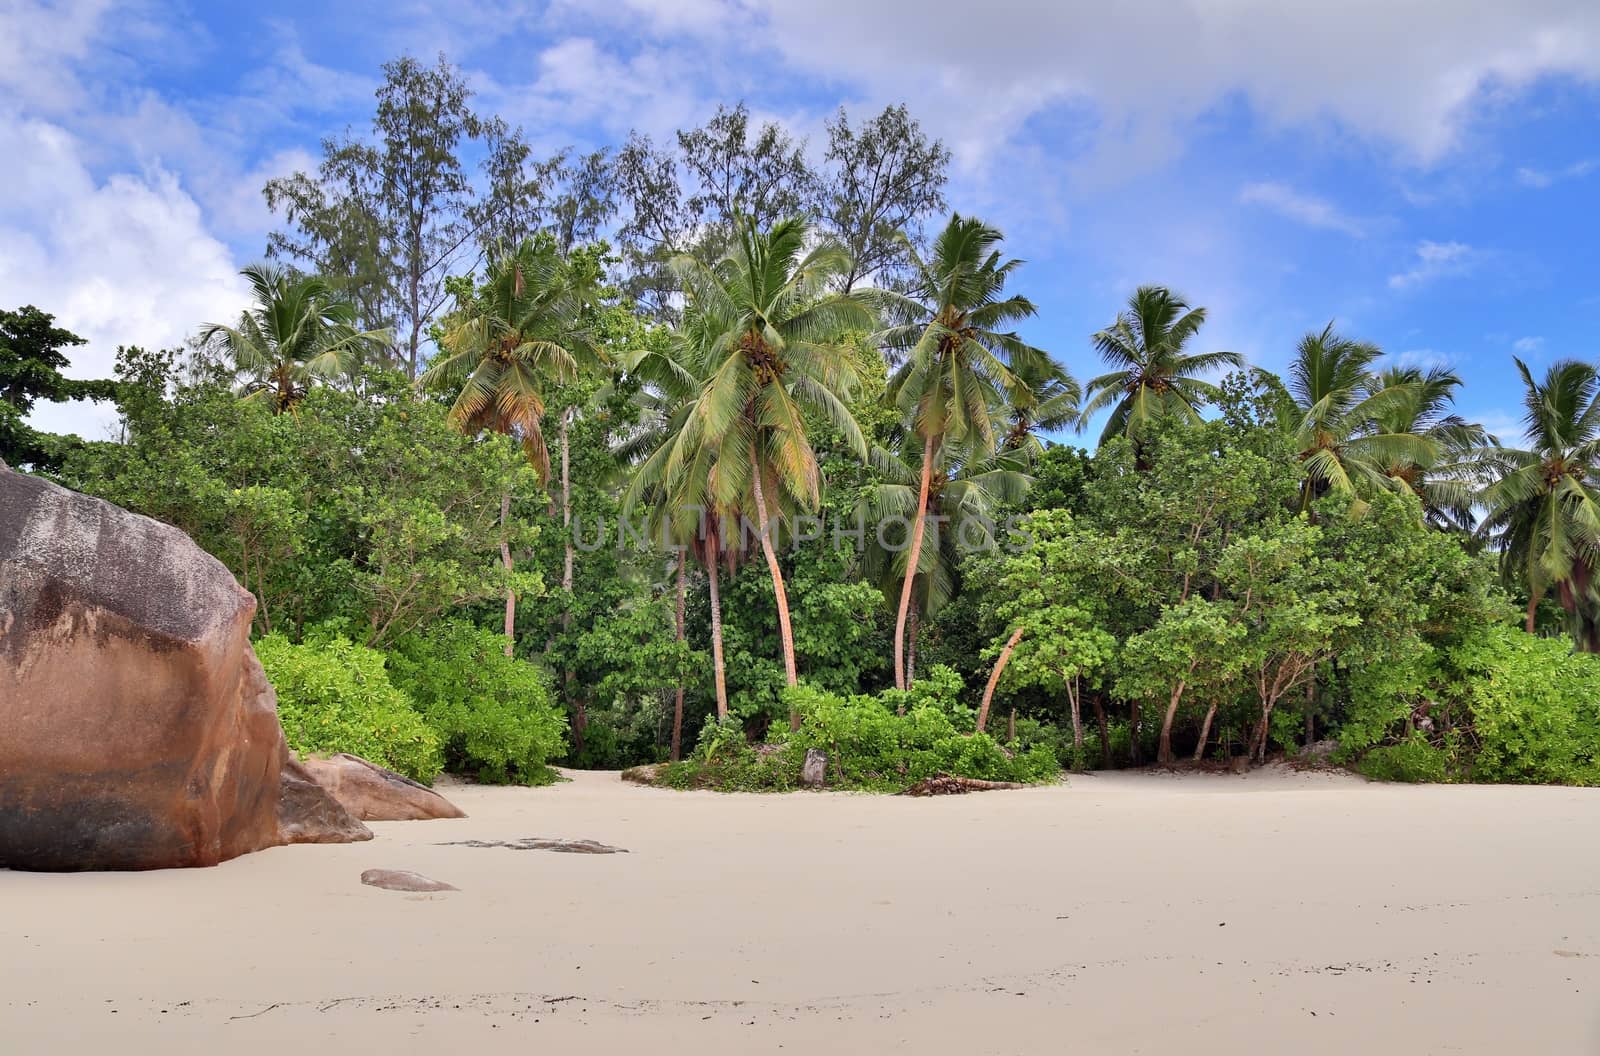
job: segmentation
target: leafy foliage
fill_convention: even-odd
[[[384,653],[354,644],[342,635],[318,635],[303,644],[295,644],[279,633],[258,640],[256,653],[277,695],[279,716],[291,749],[301,753],[351,753],[424,783],[431,783],[443,765],[439,738],[418,713],[411,699],[391,682]]]
[[[555,776],[546,763],[563,754],[567,719],[551,697],[545,673],[536,667],[502,654],[503,638],[463,620],[445,620],[400,641],[390,656],[391,681],[409,696],[443,749],[445,766],[453,772],[470,774],[488,783],[545,784]]]

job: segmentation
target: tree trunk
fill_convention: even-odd
[[[718,567],[718,556],[714,545],[709,550],[706,565],[708,573],[713,656],[718,721],[728,718],[728,710],[723,649]]]
[[[994,691],[1006,665],[1024,632],[1024,628],[1019,626],[1011,635],[1002,650],[988,680],[977,718],[976,729],[979,733],[984,731]]]
[[[1205,748],[1209,739],[1210,730],[1217,711],[1217,706],[1214,702],[1208,707],[1203,720],[1199,740],[1192,757],[1193,762],[1198,763],[1202,761]]]
[[[571,530],[571,512],[569,460],[568,423],[573,408],[569,407],[563,411],[559,424],[562,520],[565,551],[562,584],[565,600],[562,616],[562,629],[564,637],[570,631],[574,564],[574,547]],[[581,748],[587,725],[586,702],[581,700],[576,703],[577,712],[575,726],[577,744]],[[570,699],[573,671],[569,668],[563,671],[563,695]]]
[[[1083,734],[1081,718],[1081,689],[1079,677],[1075,676],[1067,682],[1067,687],[1073,733],[1074,761],[1076,766],[1081,764],[1083,741]]]
[[[930,434],[925,440],[917,506],[908,553],[908,562],[897,613],[894,646],[894,662],[896,687],[901,690],[908,688],[908,679],[904,663],[906,627],[925,529],[927,504],[931,483],[932,466],[936,444],[936,437]]]
[[[1111,765],[1111,749],[1109,737],[1108,721],[1100,694],[1096,691],[1091,697],[1095,711],[1102,750],[1102,767],[1109,769]]]
[[[906,662],[906,689],[910,690],[914,684],[916,663],[917,637],[919,621],[919,614],[917,608],[913,607],[910,613],[909,620]]]
[[[1171,765],[1174,760],[1171,744],[1171,732],[1186,684],[1188,676],[1178,681],[1171,694],[1168,705],[1164,714],[1158,744],[1158,763],[1162,765]],[[1191,662],[1188,674],[1192,675],[1196,664]]]
[[[514,591],[508,583],[504,613],[504,634],[506,641],[504,647],[504,656],[513,657],[515,634],[515,616],[516,600]],[[509,491],[502,494],[500,521],[503,533],[500,546],[502,563],[508,575],[512,570],[513,561],[506,530],[509,517],[511,497]]]
[[[764,498],[764,490],[761,478],[761,467],[756,446],[752,443],[750,449],[753,488],[761,545],[773,584],[778,613],[780,635],[787,686],[797,686],[797,671],[792,630],[787,595],[779,560],[771,537],[769,517]],[[790,730],[799,730],[800,714],[791,708],[790,717]]]
[[[1140,734],[1142,714],[1139,702],[1136,698],[1129,701],[1130,711],[1130,762],[1133,766],[1142,764],[1142,750]]]
[[[676,579],[676,641],[681,645],[685,639],[685,594],[687,550],[679,555]],[[685,693],[685,688],[680,677],[676,691],[674,713],[671,737],[670,759],[675,762],[681,758],[681,740]]]
[[[1270,716],[1274,708],[1275,701],[1264,701],[1261,716],[1249,746],[1249,753],[1252,760],[1258,763],[1264,763],[1267,743],[1270,730]]]
[[[571,506],[569,440],[569,421],[574,409],[568,406],[561,416],[559,430],[562,520],[564,532],[565,546],[562,585],[563,591],[570,595],[573,588],[574,562],[574,545],[571,534],[572,511]],[[563,614],[563,625],[564,631],[570,623],[570,610]]]
[[[1525,629],[1527,633],[1534,634],[1536,625],[1536,613],[1541,597],[1541,591],[1532,591],[1526,611]]]

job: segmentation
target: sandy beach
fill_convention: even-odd
[[[1379,786],[1344,776],[1267,771],[1247,776],[1087,775],[1059,787],[924,800],[833,793],[757,797],[628,787],[606,772],[540,790],[451,787],[469,820],[381,824],[370,844],[270,849],[209,870],[59,875],[0,872],[0,1048],[9,1054],[384,1051],[394,1053],[606,1052],[1235,1053],[1594,1053],[1600,1041],[1600,792],[1552,788]],[[450,844],[533,837],[590,838],[627,848],[629,854],[581,855]],[[457,885],[459,892],[421,895],[366,888],[357,878],[368,867],[411,869]]]

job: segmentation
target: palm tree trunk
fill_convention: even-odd
[[[894,645],[895,652],[894,659],[896,687],[903,690],[908,688],[908,678],[904,663],[906,627],[925,529],[927,504],[931,481],[932,466],[937,438],[930,434],[925,440],[917,506],[909,549],[907,567],[897,614]]]
[[[571,509],[569,435],[568,424],[574,408],[569,406],[562,413],[559,424],[559,433],[563,535],[565,545],[562,586],[566,600],[562,615],[562,628],[564,636],[570,631],[574,562],[574,547],[571,530]],[[574,725],[577,742],[581,748],[587,725],[586,702],[580,699],[576,705],[577,713]],[[573,673],[570,667],[563,672],[563,695],[570,698]]]
[[[506,641],[504,647],[504,656],[511,657],[514,651],[516,598],[513,588],[508,583],[504,614],[504,634]],[[512,572],[513,562],[506,529],[509,517],[511,497],[509,492],[504,492],[502,496],[500,522],[502,529],[502,537],[500,545],[502,563],[508,575]]]
[[[919,619],[919,612],[914,606],[909,614],[909,622],[906,665],[906,690],[912,689],[915,677],[917,638]]]
[[[1012,634],[1003,648],[992,671],[985,690],[977,718],[976,727],[977,732],[983,732],[996,686],[1016,646],[1023,635],[1025,629],[1020,625]]]
[[[676,641],[681,645],[685,638],[685,594],[687,550],[679,554],[676,581]],[[685,688],[680,677],[676,692],[671,739],[670,760],[676,763],[681,757],[681,740],[685,692]]]
[[[718,557],[714,543],[709,549],[706,565],[708,573],[715,688],[718,720],[726,719],[728,715],[728,706],[726,689],[719,588]]]
[[[559,430],[562,517],[565,541],[565,548],[562,587],[564,592],[570,594],[572,590],[574,569],[574,545],[571,535],[572,510],[571,505],[569,436],[568,424],[575,408],[568,407],[561,416]],[[570,611],[563,615],[564,629],[570,624]]]
[[[1534,634],[1536,626],[1536,614],[1538,606],[1542,598],[1542,592],[1535,590],[1531,594],[1526,613],[1525,628],[1527,633]]]
[[[780,635],[787,686],[797,686],[797,672],[793,637],[787,595],[780,565],[771,536],[768,512],[765,504],[761,469],[756,446],[753,442],[750,449],[753,488],[761,545],[773,584],[778,613]],[[791,708],[790,719],[791,730],[799,730],[800,714]]]

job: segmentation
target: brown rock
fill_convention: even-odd
[[[255,603],[224,567],[177,529],[27,475],[0,469],[0,867],[48,870],[137,869],[209,865],[286,841],[280,826],[280,782],[288,755],[272,691],[247,641]],[[299,797],[291,822],[298,840],[350,832],[349,823],[308,793]]]
[[[307,774],[327,791],[353,817],[361,821],[431,820],[466,817],[465,813],[431,789],[405,776],[380,767],[355,755],[341,753],[325,758],[308,758],[302,765]]]
[[[361,874],[361,883],[389,890],[416,892],[428,892],[455,891],[459,889],[447,883],[433,880],[415,872],[403,870],[381,869],[368,869]]]
[[[815,748],[807,749],[803,762],[800,778],[801,785],[814,788],[820,787],[825,783],[828,758],[827,752]]]
[[[340,843],[366,841],[374,838],[371,830],[349,813],[291,754],[281,773],[278,812],[281,840],[287,844],[310,843]]]

